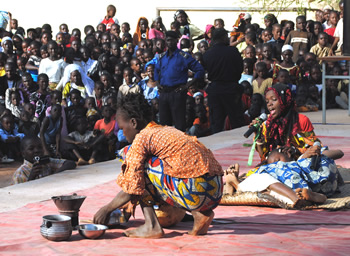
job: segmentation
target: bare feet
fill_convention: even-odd
[[[193,229],[187,234],[195,236],[199,235],[203,235],[207,234],[208,229],[214,217],[214,212],[211,210],[209,210],[204,212],[194,211],[191,212],[194,218],[194,222]]]
[[[310,189],[302,188],[304,189],[298,188],[300,189],[296,189],[295,191],[298,195],[299,198],[302,199],[316,203],[320,203],[320,204],[324,203],[327,199],[327,198],[325,195],[311,191]]]
[[[128,237],[137,238],[159,238],[165,235],[161,227],[153,227],[153,229],[151,225],[147,225],[145,224],[135,229],[127,230],[123,233]]]
[[[225,188],[226,194],[233,195],[234,191],[236,191],[238,187],[239,183],[238,177],[239,173],[239,164],[236,163],[235,165],[231,165],[229,168],[224,171],[225,181],[226,183]]]
[[[96,160],[93,158],[91,158],[88,162],[88,164],[92,164],[96,163]]]
[[[81,158],[79,158],[76,164],[79,165],[87,165],[88,163],[88,162]]]

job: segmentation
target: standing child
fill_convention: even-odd
[[[272,86],[272,82],[273,82],[272,78],[268,78],[267,76],[268,72],[267,67],[265,62],[258,62],[256,65],[256,71],[258,76],[252,83],[253,90],[253,94],[255,93],[259,93],[262,95],[264,95],[265,91],[267,88]]]
[[[165,39],[165,32],[166,30],[164,25],[160,16],[159,16],[155,18],[153,22],[150,30],[149,31],[149,39],[156,39],[158,38]]]
[[[146,100],[151,104],[151,100],[155,98],[159,98],[159,93],[157,85],[157,83],[154,79],[154,66],[153,64],[149,64],[151,65],[147,66],[146,71],[148,76],[139,83],[139,87],[140,86],[142,90]]]
[[[129,93],[141,93],[141,90],[139,85],[133,82],[133,72],[131,68],[128,67],[124,69],[123,73],[124,81],[125,81],[124,84],[119,87],[118,96],[118,101],[122,98]]]
[[[132,58],[130,62],[131,66],[131,68],[133,71],[133,82],[138,84],[142,79],[142,74],[141,64],[140,60],[136,58]]]
[[[331,26],[323,31],[329,35],[329,40],[330,44],[333,44],[334,40],[334,35],[337,24],[339,20],[339,17],[338,12],[334,11],[332,11],[330,12],[329,21]]]
[[[38,79],[38,83],[39,89],[35,92],[33,92],[30,96],[30,101],[35,107],[35,116],[41,121],[42,121],[45,115],[46,108],[51,104],[51,98],[49,93],[47,90],[49,80],[47,75],[45,74],[39,74]]]
[[[61,79],[63,75],[65,67],[67,66],[66,62],[58,57],[58,46],[56,42],[54,41],[50,41],[47,45],[49,56],[49,58],[43,59],[40,63],[39,70],[39,74],[44,73],[49,77],[49,88],[50,90],[54,90]]]
[[[96,105],[98,110],[101,110],[103,105],[104,86],[104,84],[102,82],[98,81],[95,84],[95,86],[93,96],[95,99]]]
[[[300,49],[305,49],[308,51],[310,50],[314,41],[313,34],[307,32],[306,29],[306,17],[304,16],[298,16],[296,19],[296,30],[290,31],[285,41],[285,45],[291,45],[293,48],[293,53],[294,51],[293,58],[292,58],[295,63],[298,59],[298,53]]]
[[[243,72],[241,76],[241,80],[240,78],[239,83],[240,84],[244,81],[248,81],[250,85],[251,84],[252,84],[253,79],[253,75],[254,63],[253,59],[249,58],[245,58],[243,61]]]
[[[51,111],[51,115],[47,117],[44,118],[40,131],[40,137],[44,151],[44,155],[54,156],[58,158],[60,158],[60,142],[61,138],[62,120],[61,113],[62,109],[60,105],[56,104],[52,106]]]
[[[143,17],[140,17],[137,23],[136,31],[135,32],[133,36],[133,43],[134,45],[138,45],[138,42],[142,40],[143,39],[149,39],[149,28],[148,23],[149,25],[147,18]]]
[[[98,24],[102,24],[101,23],[106,25],[106,30],[109,31],[111,27],[111,25],[115,23],[115,24],[119,24],[119,22],[117,18],[114,18],[116,13],[116,7],[113,5],[108,5],[107,8],[107,13],[103,20],[100,20]]]

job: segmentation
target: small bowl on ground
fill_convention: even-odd
[[[105,232],[108,228],[108,227],[104,225],[94,224],[83,224],[78,226],[79,234],[85,238],[90,239],[97,239],[101,237]]]

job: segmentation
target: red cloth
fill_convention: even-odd
[[[98,130],[102,131],[103,129],[104,134],[107,135],[113,132],[114,132],[115,122],[117,121],[113,120],[111,120],[107,125],[104,121],[104,119],[100,119],[95,123],[94,130]]]

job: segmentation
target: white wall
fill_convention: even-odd
[[[19,26],[26,28],[42,26],[45,22],[51,24],[54,36],[58,32],[58,28],[61,23],[67,23],[70,30],[77,27],[83,32],[84,26],[89,24],[95,26],[98,24],[99,19],[103,18],[106,13],[106,7],[110,4],[116,5],[117,11],[116,17],[122,22],[129,22],[131,26],[131,34],[135,30],[137,21],[139,17],[144,16],[150,21],[156,16],[156,7],[173,7],[177,8],[186,7],[238,7],[247,8],[247,1],[217,0],[179,0],[175,1],[157,0],[146,1],[142,0],[119,1],[111,0],[100,0],[94,1],[88,0],[84,1],[80,0],[62,0],[58,1],[46,0],[34,0],[30,1],[18,0],[1,0],[0,9],[5,11],[9,11],[13,14],[13,18],[19,19]],[[227,30],[231,30],[239,12],[188,12],[191,22],[204,31],[206,24],[212,24],[215,18],[223,18],[225,22]],[[165,26],[168,28],[173,20],[174,11],[168,12],[161,12]],[[288,19],[295,20],[296,13],[283,13],[278,19]],[[263,14],[254,13],[253,17],[253,21],[262,25],[262,20]]]

